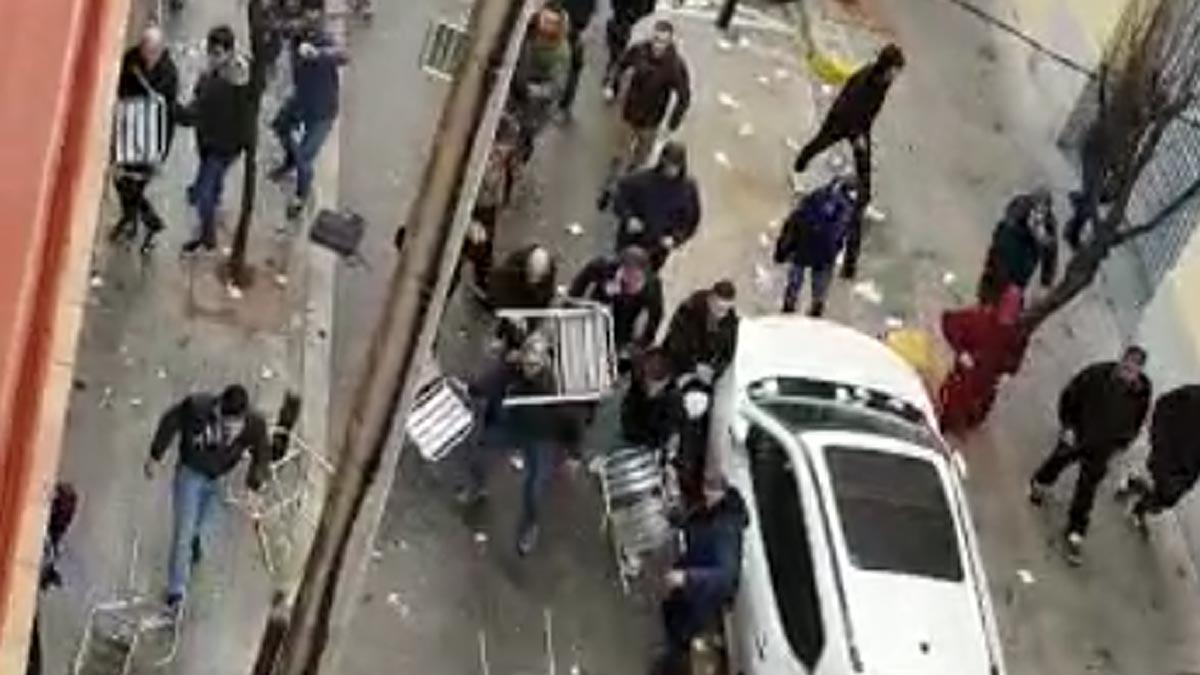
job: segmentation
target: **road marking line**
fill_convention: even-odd
[[[481,629],[478,632],[478,642],[481,670],[481,675],[490,675],[490,666],[487,654],[487,644],[485,632]]]
[[[550,607],[544,607],[544,613],[545,633],[548,668],[548,675],[556,675],[556,666],[554,654],[553,639],[553,626],[552,613]]]

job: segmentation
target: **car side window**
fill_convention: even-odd
[[[749,457],[757,515],[775,600],[784,631],[795,655],[810,670],[815,667],[825,645],[825,634],[815,576],[811,546],[795,472],[785,447],[773,436],[761,427],[752,425],[748,431],[746,445]]]

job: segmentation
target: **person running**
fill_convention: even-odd
[[[1150,452],[1145,462],[1145,474],[1130,476],[1118,492],[1119,500],[1133,500],[1131,512],[1135,524],[1141,532],[1146,533],[1146,518],[1172,509],[1194,486],[1200,474],[1200,447],[1195,426],[1200,418],[1200,385],[1192,384],[1177,388],[1163,395],[1155,402],[1150,424]]]
[[[670,321],[663,346],[674,374],[678,377],[692,375],[711,386],[718,380],[732,361],[736,348],[738,317],[735,307],[736,289],[732,281],[723,278],[709,288],[696,291],[679,305]]]
[[[1032,504],[1039,505],[1044,501],[1045,494],[1069,465],[1079,463],[1080,469],[1069,511],[1065,539],[1067,560],[1076,566],[1082,562],[1082,549],[1097,488],[1107,473],[1110,458],[1124,450],[1137,436],[1150,406],[1153,385],[1143,371],[1148,356],[1142,347],[1132,346],[1127,348],[1119,361],[1097,363],[1086,368],[1072,379],[1060,397],[1058,413],[1061,429],[1056,447],[1030,480],[1029,497]]]
[[[138,44],[126,51],[121,62],[117,94],[119,100],[155,99],[166,107],[166,128],[159,131],[164,135],[168,154],[179,112],[179,81],[177,68],[167,47],[161,27],[152,26],[145,29]],[[145,193],[159,167],[147,164],[120,165],[115,172],[114,185],[120,200],[121,217],[109,236],[112,241],[131,241],[138,236],[139,222],[146,230],[141,249],[144,254],[153,251],[156,236],[166,227]]]
[[[701,218],[701,207],[699,190],[694,178],[688,174],[686,148],[682,143],[671,141],[664,146],[657,164],[653,167],[639,170],[620,179],[617,186],[613,209],[617,219],[616,249],[620,250],[630,246],[638,246],[649,253],[652,268],[657,272],[662,268],[671,252],[694,236]]]
[[[977,298],[980,303],[993,304],[999,301],[1002,292],[1014,284],[1024,292],[1036,271],[1040,268],[1040,280],[1043,287],[1049,288],[1055,281],[1058,260],[1057,227],[1054,217],[1050,192],[1044,188],[1031,193],[1019,195],[1008,204],[1004,217],[994,231],[977,291]]]
[[[802,198],[786,219],[775,244],[774,259],[776,263],[790,265],[781,311],[785,313],[794,312],[806,275],[812,274],[812,298],[808,315],[814,317],[823,316],[836,262],[845,247],[848,233],[860,216],[857,207],[858,189],[853,179],[846,177],[836,177],[828,183]]]
[[[212,29],[206,37],[207,67],[195,85],[192,101],[181,109],[180,124],[194,127],[199,160],[196,177],[188,190],[189,201],[195,206],[198,216],[198,229],[192,238],[182,246],[184,253],[191,253],[201,248],[211,251],[217,247],[216,213],[221,201],[225,181],[229,168],[248,146],[255,122],[251,114],[248,63],[236,53],[235,35],[230,27],[223,25]]]
[[[221,482],[248,453],[252,459],[246,481],[247,488],[256,492],[265,481],[271,460],[267,425],[261,414],[252,409],[246,388],[235,384],[225,388],[219,396],[204,393],[187,396],[167,410],[159,420],[144,467],[146,479],[153,479],[172,441],[178,437],[178,457],[173,482],[172,504],[174,516],[168,566],[168,584],[165,598],[168,607],[177,608],[184,597],[192,566],[201,560],[203,533],[221,499]]]
[[[617,61],[610,75],[605,92],[606,99],[613,100],[622,95],[621,116],[624,132],[618,135],[618,145],[613,163],[612,180],[644,165],[652,150],[660,128],[665,121],[669,134],[677,131],[687,114],[691,101],[691,87],[688,67],[676,46],[674,26],[668,21],[660,20],[655,23],[651,38],[628,48]],[[607,204],[608,197],[602,195],[602,206]]]
[[[636,246],[621,250],[617,257],[599,256],[588,263],[573,280],[568,292],[571,297],[591,300],[607,306],[612,313],[615,344],[622,369],[627,369],[633,356],[643,351],[653,344],[663,317],[663,294],[661,281],[651,268],[649,258],[645,251]]]
[[[898,46],[890,44],[882,49],[874,62],[861,68],[850,77],[833,103],[815,137],[802,148],[795,160],[793,170],[797,173],[804,172],[813,158],[840,141],[849,141],[852,148],[858,187],[857,216],[849,230],[842,276],[849,279],[856,275],[862,235],[861,218],[872,198],[871,156],[872,148],[872,129],[893,81],[905,65],[905,57]]]
[[[954,353],[954,367],[938,389],[939,419],[942,430],[947,433],[962,433],[976,428],[984,422],[994,403],[1001,379],[1016,372],[1021,365],[1029,337],[1018,323],[1022,307],[1022,295],[1018,286],[1010,286],[997,304],[984,304],[944,313],[941,322],[943,335]]]
[[[283,161],[270,172],[270,179],[281,182],[294,170],[296,178],[296,190],[287,207],[287,217],[291,220],[298,218],[311,198],[315,161],[336,120],[340,96],[340,70],[348,61],[348,55],[322,27],[322,13],[320,9],[305,10],[303,28],[293,40],[292,62],[293,90],[272,121],[272,128],[278,139],[284,155]]]

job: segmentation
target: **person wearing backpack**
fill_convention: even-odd
[[[791,264],[783,299],[782,312],[791,314],[794,310],[807,272],[812,274],[812,301],[808,314],[816,318],[823,315],[834,266],[845,245],[848,233],[859,216],[857,208],[858,188],[856,181],[850,177],[840,176],[802,198],[786,219],[776,244],[773,258],[777,264]]]

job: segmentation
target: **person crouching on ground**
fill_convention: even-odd
[[[1200,418],[1200,385],[1193,384],[1180,387],[1165,394],[1156,401],[1150,423],[1150,450],[1146,461],[1145,474],[1129,477],[1118,492],[1119,500],[1134,499],[1131,515],[1140,532],[1147,534],[1146,518],[1170,510],[1192,489],[1200,475],[1200,439],[1197,435],[1197,422]]]
[[[1002,293],[1012,284],[1025,291],[1039,266],[1042,287],[1048,288],[1054,283],[1058,261],[1057,228],[1049,191],[1042,189],[1032,193],[1017,196],[1007,206],[1005,215],[994,231],[978,287],[977,296],[979,302],[993,304],[999,301]]]
[[[942,318],[942,332],[955,355],[954,367],[939,389],[940,424],[945,433],[962,433],[976,428],[984,422],[994,403],[1001,378],[1016,372],[1022,361],[1028,338],[1018,323],[1022,307],[1021,289],[1012,285],[1004,294],[999,305],[984,304],[945,313]]]
[[[662,616],[666,638],[666,650],[655,671],[661,675],[682,675],[688,662],[691,642],[718,618],[724,606],[733,599],[737,588],[742,561],[743,533],[749,522],[746,504],[738,491],[718,476],[705,481],[703,506],[686,514],[682,527],[684,549],[679,560],[665,576],[667,595],[662,604]]]

